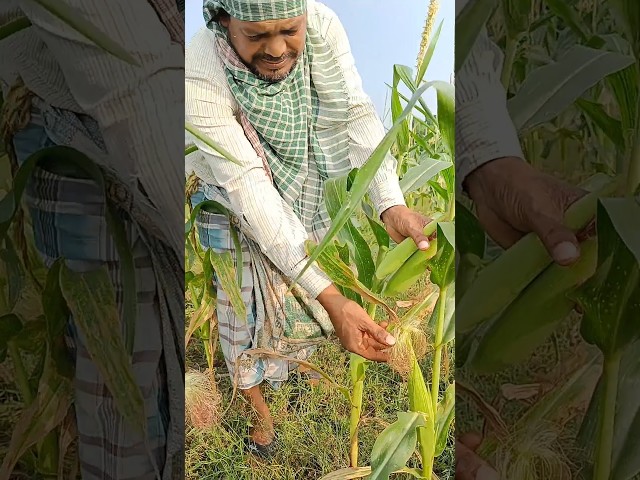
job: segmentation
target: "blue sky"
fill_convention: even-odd
[[[335,11],[342,22],[349,38],[352,50],[365,90],[372,99],[381,117],[387,117],[389,87],[385,84],[391,84],[394,64],[407,65],[414,68],[428,6],[428,0],[408,0],[396,3],[404,5],[400,8],[395,7],[389,2],[378,0],[323,0],[322,2]],[[455,5],[452,0],[441,1],[434,29],[444,19],[442,33],[425,77],[429,80],[442,80],[448,82],[453,71],[454,59],[454,38]],[[186,36],[187,42],[204,23],[202,15],[202,0],[186,0]],[[430,90],[425,93],[425,98],[432,111],[436,113],[435,91]]]

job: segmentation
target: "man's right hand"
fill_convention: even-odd
[[[324,290],[317,298],[329,315],[338,338],[345,349],[371,361],[388,362],[389,353],[381,351],[389,348],[395,344],[395,338],[385,330],[384,324],[379,325],[375,323],[361,306],[343,296],[333,284]]]

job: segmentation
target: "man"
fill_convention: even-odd
[[[249,447],[258,454],[268,451],[276,433],[260,387],[265,381],[276,387],[289,376],[288,361],[247,355],[252,348],[263,347],[301,359],[309,358],[316,345],[334,330],[344,348],[373,361],[386,361],[389,355],[383,351],[396,341],[357,304],[344,297],[316,264],[306,271],[290,294],[286,292],[307,261],[303,243],[309,238],[319,241],[331,225],[323,200],[323,182],[348,173],[352,168],[362,166],[384,136],[384,129],[368,96],[363,91],[345,31],[336,15],[324,5],[312,0],[223,0],[203,2],[206,26],[197,33],[186,51],[186,120],[233,155],[241,164],[232,163],[201,141],[194,141],[199,148],[187,164],[186,173],[195,172],[201,184],[193,199],[194,205],[204,199],[218,201],[233,214],[201,213],[198,224],[201,244],[217,252],[229,252],[238,259],[230,229],[238,227],[242,244],[242,293],[249,314],[246,320],[237,317],[225,292],[217,285],[219,338],[229,371],[257,413],[259,421],[250,433]],[[389,154],[369,189],[369,195],[392,238],[398,242],[410,236],[422,250],[430,244],[421,231],[429,219],[407,209],[395,171],[395,160]]]
[[[108,6],[102,1],[64,0],[73,11],[118,43],[139,63],[133,66],[108,53],[34,2],[7,1],[0,8],[0,26],[25,17],[31,24],[0,42],[0,71],[4,101],[2,130],[16,167],[40,149],[56,145],[70,146],[84,153],[101,167],[108,184],[107,198],[123,220],[126,237],[135,262],[137,318],[131,367],[144,404],[147,432],[146,438],[121,414],[98,365],[93,361],[86,337],[71,316],[66,335],[75,368],[73,398],[77,426],[80,473],[83,479],[135,479],[182,478],[183,467],[184,352],[179,340],[183,338],[182,227],[184,221],[181,144],[183,94],[184,22],[174,0],[151,0],[147,2],[112,1]],[[123,302],[122,260],[107,228],[103,192],[78,170],[62,172],[53,165],[36,169],[25,194],[31,214],[36,245],[46,265],[63,256],[68,268],[80,273],[106,267],[115,289],[120,316],[125,309]]]
[[[525,234],[535,231],[556,263],[562,265],[569,265],[577,261],[580,255],[579,241],[574,233],[563,224],[564,211],[586,192],[536,170],[525,161],[517,133],[507,110],[507,95],[501,83],[503,53],[489,38],[487,32],[483,28],[456,79],[456,173],[458,186],[462,194],[467,194],[475,204],[478,218],[488,235],[503,248],[508,248]],[[475,453],[482,440],[478,434],[465,433],[456,441],[456,480],[497,480],[500,476],[489,464]],[[456,16],[463,9],[468,0],[456,0]]]

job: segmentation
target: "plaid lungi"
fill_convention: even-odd
[[[73,317],[69,318],[66,339],[75,364],[74,402],[79,440],[79,456],[82,479],[157,479],[156,468],[162,473],[164,463],[168,420],[168,405],[165,380],[161,361],[162,353],[161,321],[157,304],[156,283],[149,250],[133,224],[125,220],[126,235],[133,251],[137,285],[137,322],[132,366],[134,375],[143,395],[148,425],[148,445],[151,451],[150,457],[143,438],[119,413],[101,375],[86,349],[82,333],[75,328]],[[48,267],[59,257],[65,257],[68,268],[75,271],[87,271],[106,266],[116,293],[116,299],[122,319],[123,297],[117,249],[107,229],[103,194],[91,180],[62,176],[37,168],[24,195],[32,218],[36,247]],[[23,163],[32,153],[54,144],[43,127],[33,122],[14,136],[14,144],[19,164]]]
[[[200,244],[205,251],[209,249],[217,253],[230,252],[235,268],[239,268],[235,244],[230,229],[235,228],[239,236],[242,253],[242,276],[241,295],[247,311],[247,320],[238,318],[225,291],[214,275],[214,285],[217,297],[216,312],[218,320],[218,337],[228,370],[233,380],[237,379],[239,389],[248,389],[265,381],[276,389],[288,378],[289,372],[297,367],[297,363],[281,359],[248,355],[253,348],[266,349],[299,360],[307,360],[321,343],[327,339],[334,330],[327,313],[321,305],[299,286],[295,286],[290,294],[286,292],[291,283],[271,262],[250,237],[246,227],[232,213],[233,224],[226,215],[209,212],[202,209],[199,213],[195,223]],[[215,200],[229,209],[228,199],[222,189],[212,185],[203,185],[191,198],[192,207],[205,200]],[[240,365],[236,373],[236,361]]]

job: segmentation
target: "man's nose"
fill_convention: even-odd
[[[265,54],[273,58],[280,59],[285,55],[287,49],[285,40],[281,37],[277,37],[270,40],[267,44],[265,50]]]

